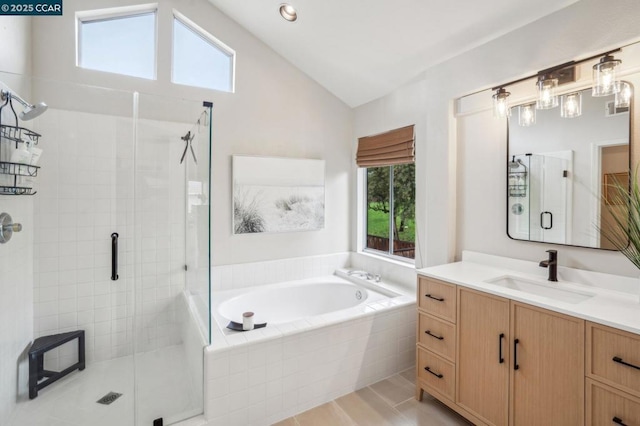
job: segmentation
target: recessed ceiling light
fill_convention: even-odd
[[[294,7],[288,4],[282,4],[280,7],[279,11],[281,15],[284,19],[288,21],[293,22],[297,20],[297,13]]]

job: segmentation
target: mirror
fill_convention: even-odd
[[[572,118],[561,118],[560,108],[537,110],[533,107],[535,118],[530,125],[521,125],[531,111],[525,104],[513,107],[508,126],[507,191],[507,229],[509,237],[513,239],[606,249],[614,250],[613,246],[600,234],[597,227],[608,212],[606,193],[606,183],[612,179],[627,180],[630,167],[630,108],[615,108],[614,95],[603,97],[592,97],[590,88],[580,91],[582,114]]]

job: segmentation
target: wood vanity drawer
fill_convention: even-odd
[[[432,279],[423,277],[419,277],[419,292],[418,297],[419,303],[419,307],[430,314],[453,323],[456,321],[456,286]]]
[[[636,398],[632,396],[610,387],[588,379],[586,381],[586,405],[587,409],[586,418],[586,424],[590,426],[611,425],[622,424],[631,426],[640,424],[640,399]]]
[[[427,314],[419,314],[418,342],[430,350],[453,362],[455,359],[455,346],[456,342],[455,327],[456,326]]]
[[[455,365],[433,353],[418,347],[417,351],[418,367],[418,378],[426,385],[432,388],[453,401],[454,400],[455,380]]]
[[[587,322],[587,352],[586,375],[622,389],[640,397],[640,336],[635,334],[592,323]]]

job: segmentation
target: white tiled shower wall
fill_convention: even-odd
[[[50,108],[36,123],[43,151],[40,163],[42,167],[37,183],[38,194],[35,198],[35,271],[34,329],[36,337],[78,329],[86,329],[86,349],[88,362],[110,359],[132,353],[134,341],[137,350],[145,351],[181,342],[175,306],[177,297],[184,286],[184,210],[184,172],[179,166],[179,136],[185,132],[186,125],[138,120],[138,163],[134,165],[133,127],[131,118]],[[75,341],[51,352],[44,358],[48,368],[59,369],[76,361]],[[111,281],[111,232],[119,232],[119,280]],[[134,331],[134,300],[138,302],[139,314]],[[133,284],[135,259],[139,265],[135,290]],[[139,229],[139,245],[134,247],[134,229]],[[134,172],[136,185],[134,198]]]
[[[22,233],[14,233],[12,240],[5,244],[0,244],[0,419],[9,419],[16,406],[17,396],[25,397],[27,392],[28,368],[26,352],[33,335],[33,197],[23,196],[0,196],[0,212],[8,212],[15,222],[23,225]]]

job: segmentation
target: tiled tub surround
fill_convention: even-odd
[[[320,255],[228,265],[221,265],[212,267],[212,291],[228,290],[274,283],[331,275],[335,270],[343,268],[365,270],[370,273],[381,275],[385,280],[407,286],[415,286],[415,269],[413,264],[399,261],[391,261],[375,255],[350,252],[344,252],[334,254]]]
[[[212,343],[205,351],[205,417],[210,425],[264,425],[271,424],[366,386],[412,366],[415,358],[415,288],[386,282],[380,284],[399,295],[374,301],[350,308],[288,323],[269,326],[247,332],[227,332],[214,322]],[[369,286],[375,285],[354,277],[353,281]]]

